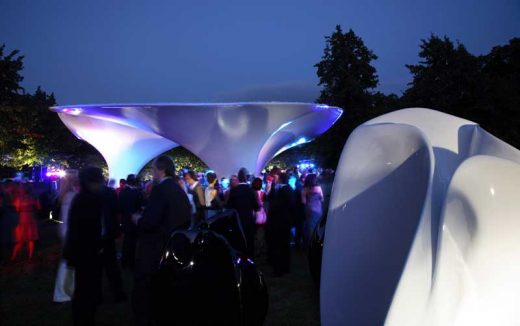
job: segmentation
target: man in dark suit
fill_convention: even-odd
[[[159,156],[152,164],[153,179],[156,184],[153,188],[147,205],[142,214],[136,213],[132,217],[138,229],[134,276],[134,288],[132,302],[136,325],[149,325],[153,319],[151,306],[152,298],[152,278],[159,266],[162,251],[173,230],[188,227],[191,219],[191,206],[185,193],[174,179],[175,175],[174,162],[169,156]]]
[[[276,184],[272,185],[271,190],[267,198],[269,202],[269,209],[266,230],[268,237],[268,251],[270,255],[269,259],[273,267],[273,276],[281,276],[290,272],[290,258],[291,222],[296,211],[294,191],[288,184],[288,177],[286,173],[279,173]]]
[[[127,178],[127,183],[119,194],[119,206],[121,214],[122,230],[124,234],[124,238],[122,248],[122,256],[121,260],[123,267],[133,269],[135,262],[135,253],[137,237],[137,227],[132,220],[132,214],[139,212],[144,204],[144,195],[141,189],[137,188],[137,180],[135,174],[130,174]]]
[[[226,206],[231,209],[235,209],[238,213],[245,235],[247,244],[247,254],[253,257],[255,252],[254,247],[256,228],[256,221],[254,212],[259,210],[260,206],[255,193],[251,186],[246,182],[248,173],[247,168],[241,168],[238,173],[238,178],[239,184],[231,189],[229,193],[229,198]]]
[[[119,212],[118,205],[118,198],[114,189],[110,187],[105,186],[102,192],[103,209],[102,220],[102,235],[103,245],[102,260],[103,268],[114,297],[115,302],[121,302],[127,299],[125,292],[124,294],[121,271],[117,257],[115,241],[120,234]]]

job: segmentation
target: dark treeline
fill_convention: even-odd
[[[333,33],[325,38],[325,47],[322,60],[315,65],[322,89],[317,102],[344,108],[344,113],[338,122],[328,131],[311,143],[302,145],[285,152],[274,160],[288,165],[296,163],[300,158],[313,159],[325,167],[335,167],[347,138],[354,128],[373,117],[395,110],[408,107],[425,107],[441,111],[477,122],[486,130],[514,146],[520,149],[520,38],[512,38],[508,44],[494,47],[488,54],[479,56],[473,55],[460,42],[454,42],[447,37],[432,35],[420,42],[419,63],[406,65],[410,72],[412,79],[402,96],[384,94],[375,90],[379,82],[377,72],[371,63],[378,58],[352,30],[343,32],[339,24]],[[88,144],[73,137],[61,122],[56,114],[48,111],[48,107],[56,105],[55,97],[39,88],[32,94],[26,92],[20,85],[22,81],[23,59],[18,50],[5,54],[5,45],[0,47],[0,167],[21,168],[36,164],[48,164],[57,163],[75,167],[94,163],[103,164],[100,154]],[[184,161],[203,166],[202,162],[189,153],[180,150]]]
[[[373,91],[378,86],[378,75],[371,62],[378,58],[351,29],[344,33],[339,25],[335,31],[327,38],[322,60],[315,65],[322,89],[317,102],[344,108],[344,113],[340,119],[331,129],[311,143],[306,144],[282,154],[279,160],[296,161],[304,154],[306,158],[314,158],[324,166],[335,167],[347,138],[354,128],[364,122],[382,114],[398,109],[410,107],[426,107],[468,119],[480,124],[486,130],[517,148],[520,148],[520,38],[512,38],[508,44],[494,47],[487,55],[476,56],[470,53],[463,44],[451,40],[447,37],[433,35],[420,41],[419,63],[406,65],[413,78],[401,97],[394,94],[387,95]]]
[[[56,101],[53,93],[48,94],[39,87],[32,94],[25,91],[20,84],[23,80],[21,73],[23,69],[23,56],[19,55],[19,51],[15,50],[5,55],[5,45],[1,45],[0,50],[0,166],[3,172],[1,178],[12,169],[22,169],[31,165],[46,164],[60,164],[79,166],[90,163],[103,163],[102,159],[92,147],[87,143],[79,140],[70,133],[60,120],[57,114],[49,111],[50,106],[56,105]]]

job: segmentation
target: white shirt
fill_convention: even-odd
[[[190,187],[190,190],[192,190],[198,185],[198,181],[194,182],[192,185],[188,186]]]
[[[214,192],[216,193],[216,189],[212,186],[214,185],[208,185],[204,192],[205,200],[206,207],[211,207],[211,203],[215,197]]]

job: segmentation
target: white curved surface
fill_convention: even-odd
[[[345,148],[349,155],[343,155],[339,163],[342,168],[337,171],[328,215],[322,264],[321,289],[321,315],[323,325],[379,325],[383,323],[386,314],[377,313],[377,307],[389,305],[400,275],[402,263],[405,259],[423,207],[423,201],[427,192],[432,168],[430,164],[431,152],[424,134],[418,129],[412,126],[396,124],[381,124],[358,127],[350,136]]]
[[[72,132],[97,148],[107,161],[111,177],[118,178],[125,177],[129,173],[137,173],[143,165],[157,155],[180,144],[196,155],[221,176],[227,176],[237,173],[239,168],[244,167],[257,174],[274,155],[292,146],[311,140],[331,127],[341,115],[342,109],[319,104],[267,102],[269,103],[231,103],[197,104],[160,103],[150,104],[110,104],[63,106],[52,108]]]
[[[511,161],[489,156],[475,156],[463,162],[454,175],[447,194],[442,219],[442,233],[439,248],[438,260],[429,308],[423,325],[520,325],[520,195],[518,191],[520,183],[520,165]]]
[[[486,132],[473,122],[428,109],[413,108],[396,111],[369,121],[357,128],[349,138],[342,153],[333,189],[326,230],[322,269],[321,308],[322,324],[327,325],[374,324],[401,325],[444,324],[437,321],[436,311],[432,302],[439,268],[445,250],[438,245],[441,240],[442,210],[452,177],[462,163],[476,155],[488,155],[511,161],[513,165],[520,163],[520,151]],[[391,177],[379,178],[366,176],[378,176],[387,157],[370,154],[375,147],[379,153],[402,153],[402,144],[411,141],[405,133],[384,127],[397,126],[401,130],[403,125],[416,129],[416,135],[423,135],[423,141],[429,149],[427,185],[422,183],[410,184],[407,177],[396,177],[387,185],[388,193],[384,194],[372,191],[385,185]],[[403,174],[424,180],[425,167],[400,165]],[[356,210],[348,208],[357,204],[358,198],[364,198],[365,205]],[[391,192],[401,192],[404,197],[399,197]],[[382,262],[367,261],[367,256]],[[441,302],[449,291],[438,297]],[[389,227],[383,232],[381,225]]]
[[[99,151],[107,163],[109,169],[110,177],[118,180],[122,178],[126,179],[127,175],[133,173],[137,173],[154,157],[164,152],[177,146],[177,144],[167,139],[150,132],[100,119],[91,119],[87,117],[70,115],[59,113],[59,117],[65,124],[78,138],[86,140]]]

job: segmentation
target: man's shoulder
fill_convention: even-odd
[[[247,184],[239,184],[230,190],[230,195],[236,194],[240,196],[253,192],[253,189]]]
[[[170,194],[171,193],[185,193],[183,189],[180,186],[174,179],[170,178],[165,180],[159,184],[154,187],[157,187],[162,192]]]

